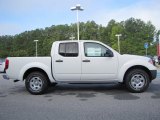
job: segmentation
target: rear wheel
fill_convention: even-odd
[[[150,82],[149,77],[149,76],[144,70],[138,69],[134,69],[130,71],[129,72],[126,76],[125,79],[125,84],[129,91],[136,93],[144,92],[148,87]]]
[[[47,76],[40,72],[33,72],[29,74],[26,79],[25,84],[27,91],[31,93],[32,94],[36,95],[43,94],[45,91],[46,93],[47,87],[48,89],[48,84],[49,84]]]

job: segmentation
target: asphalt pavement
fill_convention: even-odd
[[[61,84],[54,87],[50,87],[47,93],[43,95],[32,95],[27,92],[24,85],[24,82],[19,82],[15,83],[11,80],[6,80],[2,79],[0,74],[0,120],[160,120],[160,71],[159,71],[156,78],[150,85],[146,92],[142,93],[132,93],[128,92],[124,86],[119,84],[99,84],[89,85],[91,84],[83,85],[75,85]]]

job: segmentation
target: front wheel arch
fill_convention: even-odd
[[[127,71],[126,71],[124,76],[123,79],[123,84],[125,81],[126,75],[131,71],[134,69],[139,69],[143,70],[148,74],[150,82],[151,82],[152,77],[151,79],[151,73],[149,69],[145,67],[140,65],[135,65],[137,66],[133,66],[127,69]]]
[[[144,70],[142,69],[136,68],[134,69],[130,69],[132,70],[128,71],[124,79],[124,82],[128,90],[131,92],[137,93],[144,92],[149,86],[150,81],[148,73]]]

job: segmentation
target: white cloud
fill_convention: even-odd
[[[94,20],[95,22],[99,24],[105,25],[112,19],[116,19],[114,20],[121,22],[119,21],[125,20],[131,17],[138,18],[144,20],[145,22],[150,21],[151,21],[153,25],[155,25],[157,29],[160,29],[160,13],[159,15],[160,7],[159,0],[135,0],[135,1],[128,4],[127,0],[119,0],[121,1],[113,0],[104,0],[100,1],[94,0],[0,0],[0,35],[8,34],[12,35],[17,34],[24,31],[38,28],[42,28],[50,26],[54,24],[54,25],[61,24],[69,24],[75,22],[76,22],[76,12],[71,12],[69,8],[79,3],[83,6],[85,10],[84,11],[79,13],[79,20],[82,21]]]
[[[114,19],[119,22],[127,19],[132,17],[136,18],[141,19],[146,22],[149,21],[151,21],[153,25],[155,25],[157,29],[160,29],[160,13],[159,15],[160,7],[159,0],[155,0],[153,1],[141,1],[137,3],[130,6],[128,6],[118,9],[112,10],[108,10],[98,11],[98,13],[95,13],[99,16],[94,17],[95,21],[96,21],[100,24],[106,25],[109,20]]]
[[[1,1],[0,2],[0,9],[5,10],[3,11],[8,11],[10,13],[15,14],[19,14],[23,13],[23,14],[27,13],[32,14],[32,13],[41,11],[45,12],[54,13],[61,11],[66,11],[68,9],[69,12],[70,8],[70,7],[75,5],[80,2],[81,3],[82,1],[85,4],[91,3],[89,2],[93,0],[86,0],[88,1],[83,0],[3,0]],[[80,1],[78,2],[76,1]]]
[[[22,27],[16,24],[7,23],[3,23],[3,25],[1,22],[0,27],[0,37],[2,35],[6,35],[7,32],[7,35],[14,35],[23,31],[24,31]]]
[[[78,3],[82,4],[85,6],[89,5],[93,0],[47,0],[0,0],[0,15],[1,13],[0,20],[0,35],[10,35],[19,34],[19,33],[24,31],[38,28],[42,28],[47,27],[52,25],[63,24],[69,24],[73,22],[76,22],[76,12],[72,12],[70,9],[70,7],[74,6]]]

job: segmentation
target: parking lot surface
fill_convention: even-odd
[[[123,85],[117,84],[99,84],[89,85],[91,84],[83,85],[75,85],[61,84],[54,87],[50,87],[47,93],[43,95],[32,95],[27,92],[24,85],[24,82],[19,82],[15,83],[11,80],[4,80],[0,74],[0,120],[159,120],[160,118],[160,72],[158,72],[157,78],[151,84],[147,91],[143,93],[129,93]]]

